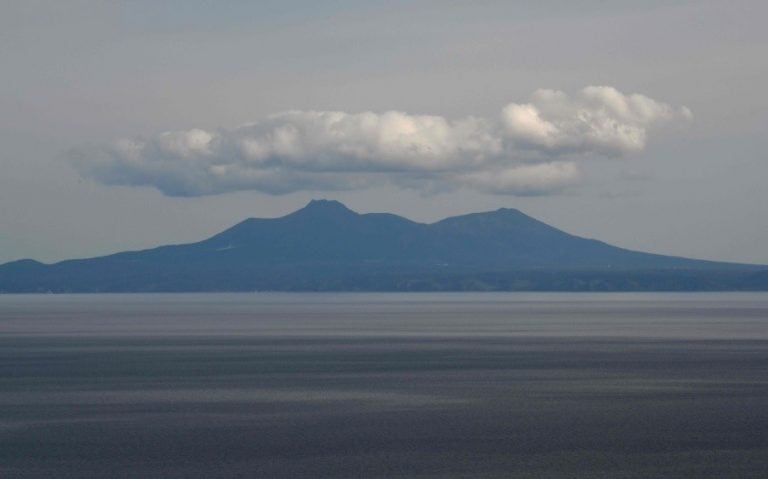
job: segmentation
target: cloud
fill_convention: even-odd
[[[502,110],[501,121],[470,117],[454,120],[432,115],[413,115],[399,111],[351,113],[336,111],[288,111],[233,129],[208,130],[198,129],[165,132],[146,138],[121,139],[111,144],[73,149],[69,155],[82,175],[110,185],[151,186],[170,196],[201,196],[240,190],[256,190],[271,194],[283,194],[303,190],[354,190],[387,183],[404,188],[436,189],[467,188],[498,194],[523,195],[556,193],[578,182],[580,175],[576,160],[591,156],[617,156],[644,148],[649,127],[691,116],[687,109],[676,109],[641,95],[625,95],[610,87],[587,87],[572,99],[560,91],[538,90],[526,104],[511,103]]]
[[[477,171],[460,176],[461,182],[484,192],[498,194],[523,195],[541,195],[561,190],[577,182],[580,177],[578,169],[573,162],[549,162],[540,164],[515,166],[499,170]]]
[[[530,102],[525,104],[511,103],[504,108],[502,117],[507,137],[521,147],[540,149],[550,154],[577,153],[594,153],[610,156],[615,156],[644,149],[647,139],[647,132],[650,127],[676,120],[686,120],[691,118],[691,112],[685,107],[675,108],[640,94],[625,95],[610,86],[591,86],[585,88],[572,98],[560,91],[542,89],[535,92]]]

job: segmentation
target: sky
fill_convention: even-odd
[[[261,1],[12,1],[0,2],[0,263],[28,257],[47,262],[204,239],[248,217],[277,217],[296,210],[314,198],[337,199],[358,212],[393,212],[424,223],[470,212],[514,208],[571,233],[638,250],[699,258],[768,264],[768,157],[768,31],[762,27],[768,11],[765,1],[539,1],[535,2]]]

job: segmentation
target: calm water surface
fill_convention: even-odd
[[[493,294],[256,294],[0,296],[0,477],[326,478],[453,477],[578,478],[768,478],[768,294]]]

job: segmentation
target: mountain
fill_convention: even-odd
[[[511,208],[448,218],[432,224],[421,224],[389,213],[358,214],[337,201],[313,200],[305,207],[282,218],[246,220],[204,241],[86,259],[70,260],[47,265],[29,259],[0,265],[0,292],[115,292],[236,291],[276,290],[285,291],[377,291],[504,290],[599,291],[768,290],[768,267],[697,260],[631,251],[568,234]]]

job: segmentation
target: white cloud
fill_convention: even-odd
[[[561,91],[549,90],[539,90],[534,93],[530,102],[525,104],[511,103],[504,108],[502,115],[505,131],[510,140],[523,147],[546,150],[551,155],[569,153],[595,153],[610,156],[615,156],[634,151],[641,151],[645,146],[649,128],[675,120],[686,120],[691,118],[691,111],[684,107],[676,109],[669,105],[639,94],[625,95],[612,87],[602,86],[591,86],[583,89],[573,99]]]
[[[572,99],[560,91],[538,90],[527,104],[511,103],[503,109],[501,124],[474,116],[452,121],[440,116],[414,115],[396,111],[353,113],[334,111],[288,111],[234,129],[209,131],[200,129],[166,132],[147,138],[122,139],[110,145],[72,150],[72,158],[83,175],[113,185],[152,186],[170,196],[198,196],[250,189],[277,195],[302,190],[349,190],[387,183],[406,188],[440,189],[465,187],[493,193],[518,195],[545,194],[559,191],[577,182],[581,174],[569,154],[614,156],[644,148],[649,126],[691,116],[687,109],[676,109],[641,95],[625,95],[610,87],[587,87]]]
[[[237,147],[245,162],[262,163],[278,160],[281,164],[294,168],[310,170],[371,171],[438,171],[464,167],[470,164],[483,161],[491,155],[498,155],[501,151],[501,142],[485,120],[468,118],[452,122],[440,116],[412,115],[395,111],[378,114],[369,112],[354,114],[329,111],[292,111],[272,116],[266,121],[241,127],[228,135]]]

